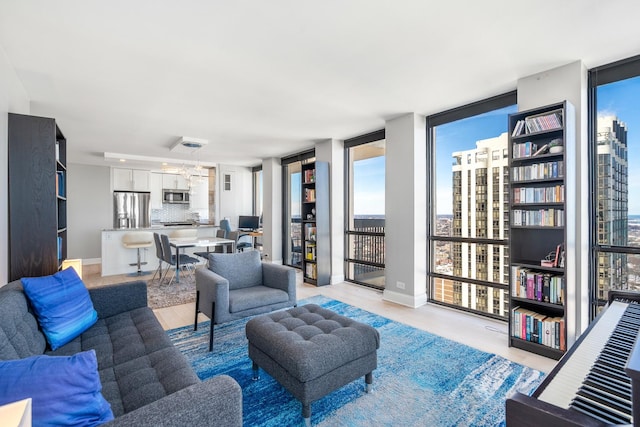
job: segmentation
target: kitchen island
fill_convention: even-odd
[[[138,267],[128,265],[137,261],[137,250],[127,249],[122,245],[122,236],[128,232],[135,231],[148,231],[171,236],[172,231],[195,229],[197,233],[197,238],[203,238],[214,237],[218,226],[212,225],[197,225],[175,226],[154,225],[148,228],[126,229],[102,229],[102,236],[101,261],[102,261],[101,276],[135,273]],[[140,250],[141,254],[141,261],[148,263],[142,266],[143,271],[149,271],[153,273],[158,268],[158,262],[155,245]],[[192,254],[194,249],[191,248],[182,253]]]

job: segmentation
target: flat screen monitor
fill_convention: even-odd
[[[238,224],[238,228],[240,229],[249,230],[255,230],[259,228],[259,216],[241,216],[243,215],[239,216]]]

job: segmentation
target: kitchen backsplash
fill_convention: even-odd
[[[151,209],[151,219],[152,223],[174,222],[187,221],[192,220],[193,218],[192,212],[187,204],[163,204],[163,209]]]

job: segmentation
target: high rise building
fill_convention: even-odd
[[[628,160],[627,131],[626,126],[615,117],[611,116],[599,116],[597,122],[597,179],[596,183],[597,205],[597,240],[599,244],[617,246],[628,245]],[[609,289],[628,289],[628,279],[627,255],[615,253],[600,254],[598,256],[597,298],[601,300],[607,300]]]
[[[506,239],[508,227],[508,148],[508,135],[504,133],[497,137],[477,141],[474,149],[453,153],[453,221],[451,229],[452,236],[473,239]],[[464,243],[454,242],[452,250],[453,275],[478,280],[508,284],[508,250],[504,245],[481,243]],[[508,313],[508,302],[506,290],[455,280],[449,282],[452,289],[442,293],[452,295],[452,304],[478,311],[504,316]]]

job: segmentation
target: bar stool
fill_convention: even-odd
[[[137,262],[128,265],[137,266],[137,272],[129,274],[129,276],[139,276],[151,273],[149,272],[142,271],[141,266],[147,264],[147,262],[141,262],[140,249],[151,247],[153,244],[153,236],[152,232],[140,231],[128,232],[123,235],[122,240],[123,246],[128,249],[137,249]]]

